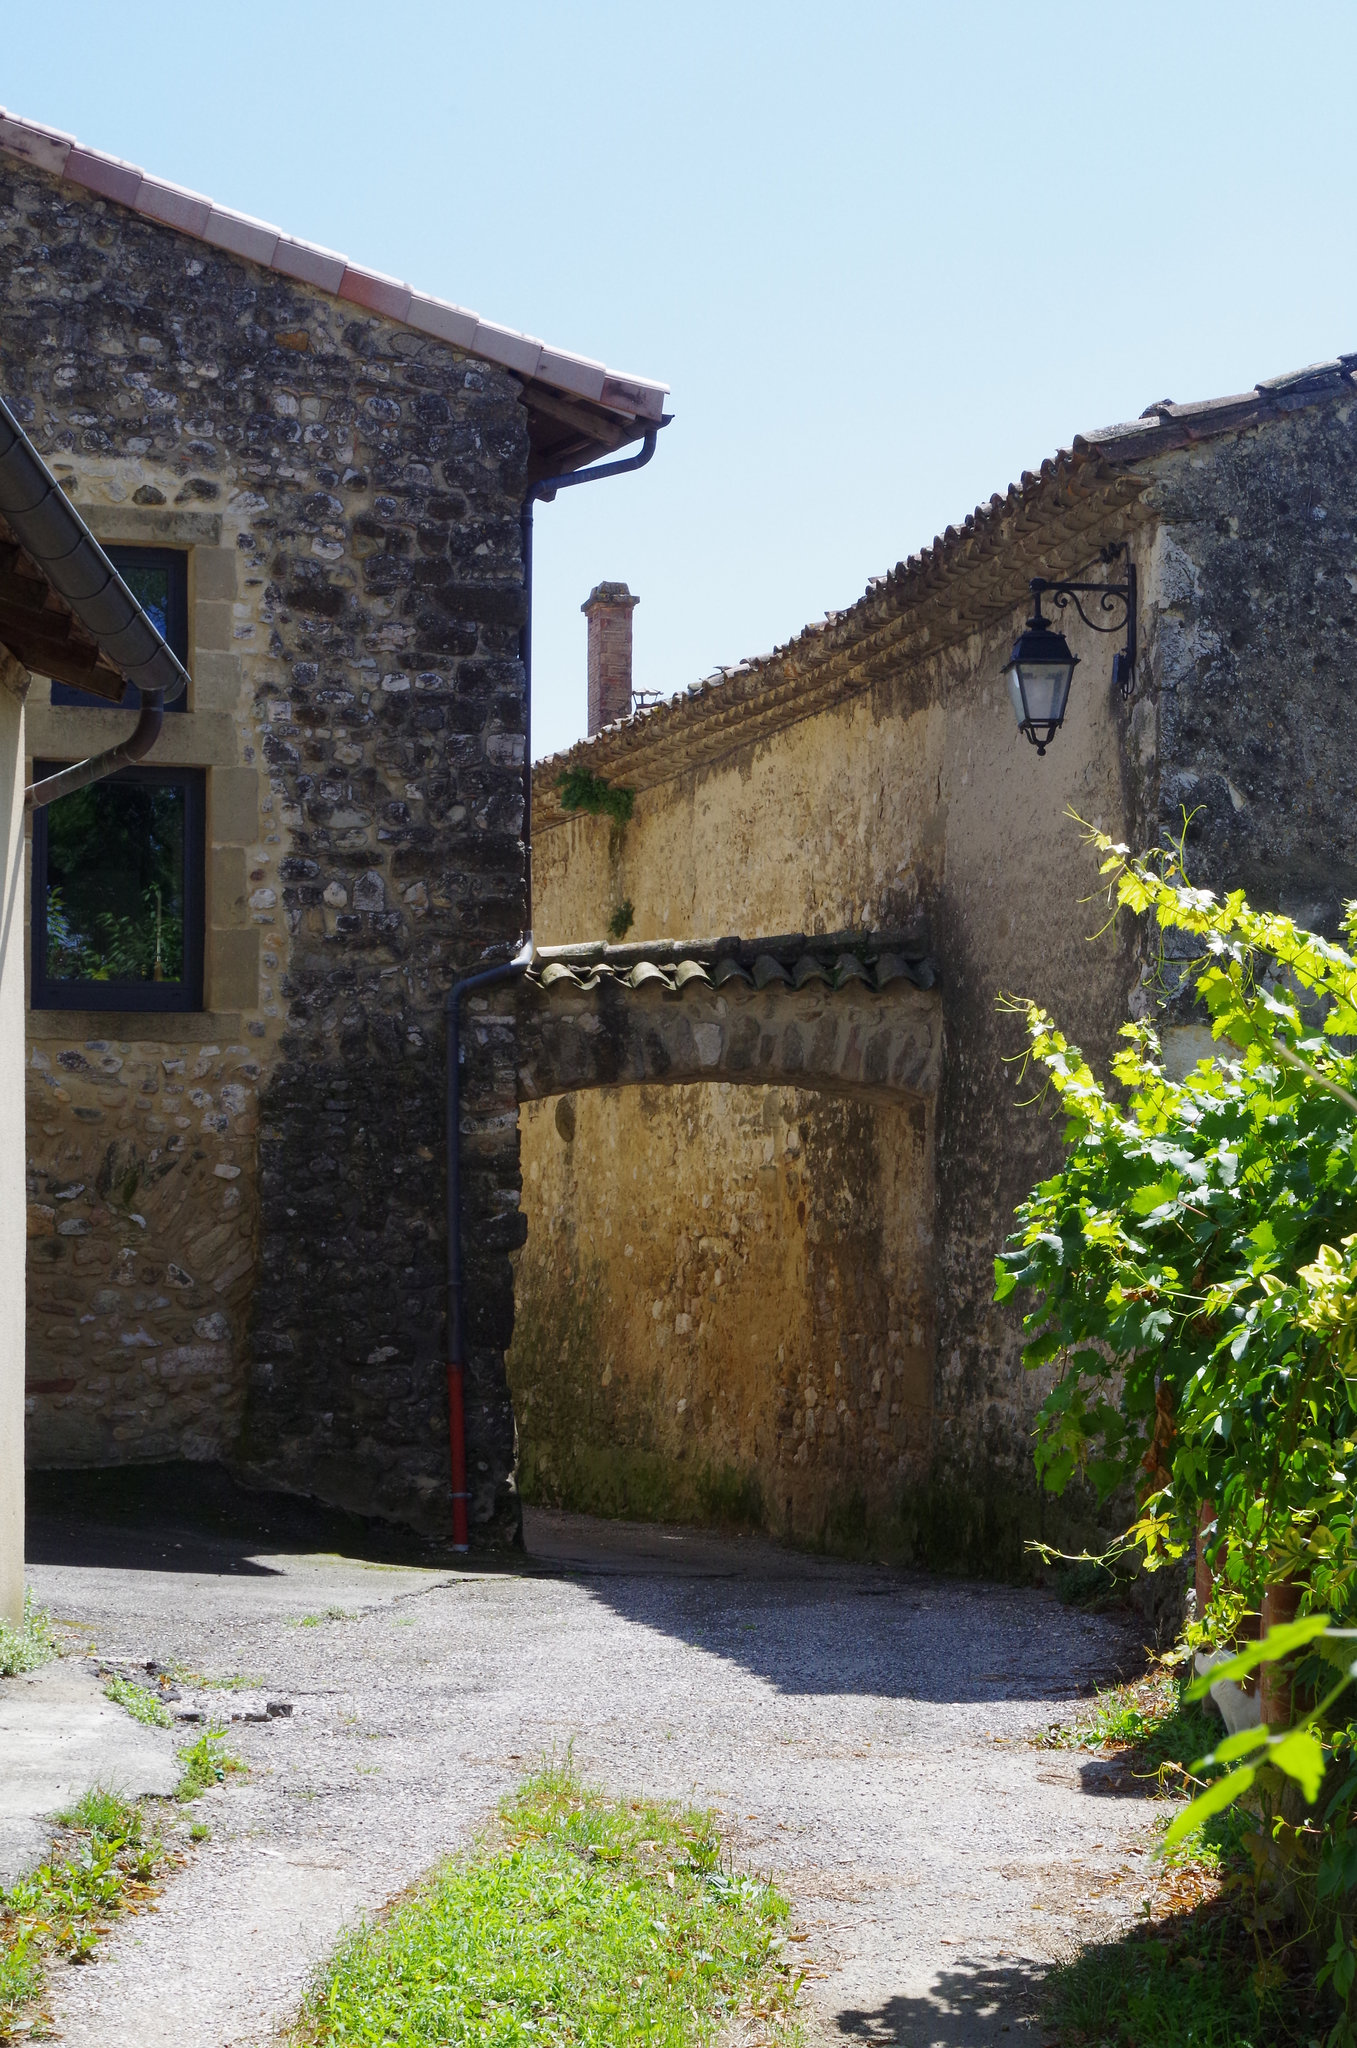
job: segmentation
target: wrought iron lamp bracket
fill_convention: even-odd
[[[1042,596],[1049,597],[1056,609],[1063,612],[1071,603],[1086,626],[1100,633],[1125,632],[1125,648],[1114,659],[1114,679],[1119,685],[1122,698],[1129,698],[1134,679],[1137,651],[1137,583],[1136,570],[1127,550],[1126,581],[1118,584],[1032,578],[1029,585],[1039,616]],[[1109,619],[1105,622],[1085,609],[1082,598],[1097,599],[1096,611],[1107,615],[1122,607],[1122,616]],[[1111,561],[1122,550],[1118,547],[1105,552],[1104,559]]]

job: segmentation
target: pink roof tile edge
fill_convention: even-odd
[[[482,319],[479,314],[415,291],[408,284],[349,262],[343,255],[290,236],[280,230],[77,142],[76,138],[0,108],[0,150],[154,220],[501,365],[512,372],[630,417],[660,419],[669,386],[612,371],[598,362],[547,346],[541,341]]]

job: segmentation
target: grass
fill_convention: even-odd
[[[135,1720],[146,1725],[165,1727],[172,1726],[173,1717],[164,1704],[148,1690],[122,1677],[114,1676],[103,1687],[105,1697],[122,1707]]]
[[[182,1773],[173,1796],[179,1803],[189,1803],[225,1780],[227,1776],[244,1771],[247,1766],[226,1750],[222,1738],[226,1732],[223,1728],[212,1728],[204,1732],[195,1742],[180,1749],[178,1753]]]
[[[50,1961],[60,1956],[75,1962],[89,1961],[115,1915],[139,1911],[153,1894],[155,1878],[178,1859],[156,1833],[148,1835],[141,1807],[104,1788],[95,1788],[57,1819],[68,1837],[37,1870],[0,1893],[0,2042],[34,2033],[33,2006],[43,1998]]]
[[[335,1605],[326,1608],[322,1614],[309,1614],[288,1622],[288,1626],[306,1628],[323,1626],[326,1622],[338,1622],[358,1620],[359,1616]]]
[[[1143,1679],[1104,1690],[1072,1721],[1052,1724],[1038,1739],[1042,1747],[1083,1749],[1117,1753],[1130,1773],[1180,1784],[1194,1761],[1213,1748],[1223,1732],[1218,1718],[1210,1715],[1200,1703],[1189,1703],[1184,1699],[1185,1681],[1161,1666]]]
[[[788,1907],[771,1886],[724,1864],[714,1816],[649,1802],[616,1800],[582,1786],[570,1769],[548,1765],[501,1807],[499,1829],[467,1855],[445,1865],[374,1924],[347,1939],[309,1997],[293,2041],[297,2048],[420,2048],[437,2043],[440,2048],[607,2048],[626,2042],[653,2048],[688,2048],[741,2021],[745,2040],[794,2035],[793,2005],[800,1980],[781,1953]]]
[[[1257,1820],[1236,1806],[1211,1819],[1199,1834],[1162,1862],[1156,1914],[1116,1939],[1088,1947],[1050,1972],[1043,1989],[1049,2048],[1304,2048],[1325,2038],[1334,2015],[1326,2014],[1301,1950],[1272,1945],[1265,1924],[1250,1928],[1255,1872],[1245,1844]],[[1186,1682],[1160,1667],[1142,1680],[1103,1691],[1073,1722],[1053,1725],[1039,1740],[1043,1746],[1095,1750],[1119,1756],[1131,1777],[1157,1779],[1164,1791],[1185,1792],[1193,1764],[1216,1744],[1223,1732],[1219,1720],[1183,1697]]]
[[[181,1685],[197,1690],[213,1690],[234,1691],[263,1688],[268,1682],[265,1674],[234,1673],[222,1676],[208,1676],[175,1660],[161,1667],[168,1678]]]
[[[0,1677],[14,1676],[37,1668],[58,1654],[58,1647],[47,1610],[37,1607],[30,1588],[25,1591],[23,1621],[18,1629],[0,1619]]]
[[[1136,1931],[1119,1940],[1091,1947],[1050,1974],[1045,1985],[1046,2023],[1054,2029],[1051,2048],[1304,2048],[1325,2038],[1335,2015],[1322,2011],[1311,1978],[1289,1974],[1281,1957],[1261,1959],[1242,1917],[1225,1901]]]

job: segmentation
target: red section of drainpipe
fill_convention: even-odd
[[[464,1396],[464,1369],[461,1361],[450,1361],[447,1368],[453,1534],[454,1547],[465,1549],[468,1544],[468,1504]]]

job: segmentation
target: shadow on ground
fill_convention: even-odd
[[[622,1619],[713,1654],[789,1696],[856,1695],[939,1703],[1053,1702],[1081,1695],[1124,1674],[1135,1665],[1136,1643],[1109,1618],[1080,1618],[1037,1589],[954,1581],[798,1552],[761,1538],[739,1538],[690,1528],[613,1522],[529,1507],[525,1512],[526,1549],[457,1557],[398,1528],[324,1507],[312,1500],[242,1487],[222,1466],[169,1463],[104,1471],[33,1471],[28,1480],[28,1556],[36,1564],[229,1578],[279,1577],[291,1556],[550,1577],[570,1579]]]
[[[448,1561],[407,1532],[290,1495],[247,1489],[218,1465],[176,1463],[97,1470],[38,1470],[27,1473],[27,1556],[32,1563],[218,1575],[277,1576],[258,1554],[331,1552],[356,1559],[426,1565]]]
[[[1059,1702],[1088,1693],[1144,1668],[1138,1633],[1123,1617],[1079,1615],[1040,1589],[965,1581],[794,1551],[760,1537],[738,1537],[679,1527],[603,1521],[530,1507],[524,1517],[528,1557],[536,1567],[583,1583],[593,1598],[630,1623],[648,1627],[737,1664],[784,1695],[881,1697],[939,1704],[994,1704],[1002,1701]]]
[[[976,2048],[997,2042],[1005,2032],[1019,2039],[1038,2024],[1040,1987],[1045,1973],[1044,1966],[1025,1960],[969,1962],[963,1959],[952,1969],[937,1976],[925,1994],[896,1994],[871,2011],[847,2009],[836,2014],[837,2032],[848,2041],[872,2044],[872,2048],[946,2048]]]

